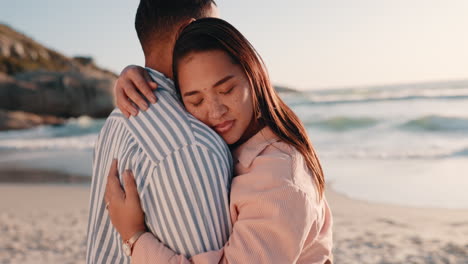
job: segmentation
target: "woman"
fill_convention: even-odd
[[[320,164],[305,129],[296,115],[279,97],[270,83],[266,70],[261,59],[247,40],[231,25],[220,19],[209,18],[196,21],[184,29],[175,45],[173,57],[173,74],[178,92],[188,112],[215,130],[229,144],[235,161],[235,177],[232,182],[230,208],[233,230],[229,240],[221,250],[198,254],[189,260],[166,247],[144,228],[143,215],[131,172],[125,172],[126,199],[118,199],[124,195],[114,169],[110,172],[106,194],[111,220],[119,233],[136,234],[132,257],[132,263],[331,263],[332,231],[332,217],[324,195],[325,182]],[[132,212],[123,212],[122,203],[133,203]]]

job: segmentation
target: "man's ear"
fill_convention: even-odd
[[[191,18],[189,19],[188,19],[179,24],[179,27],[177,31],[176,38],[177,40],[179,36],[184,29],[190,24],[195,21],[197,20],[195,18]]]
[[[220,18],[220,13],[219,9],[214,1],[212,1],[211,6],[211,13],[210,17],[219,18]]]

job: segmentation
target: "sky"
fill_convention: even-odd
[[[273,83],[303,90],[333,88],[460,79],[468,79],[468,1],[463,0],[262,0],[217,0],[221,17],[231,23],[245,35],[265,60]],[[41,43],[68,56],[92,56],[98,65],[118,73],[128,64],[144,64],[143,55],[133,25],[138,0],[82,0],[78,1],[50,0],[16,0],[1,2],[0,7],[0,22],[11,26]]]

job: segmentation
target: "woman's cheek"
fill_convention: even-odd
[[[199,115],[197,109],[194,107],[190,105],[190,103],[186,104],[185,103],[185,108],[187,112],[188,112],[196,118],[199,119],[198,116]]]
[[[188,112],[190,113],[196,118],[202,121],[204,121],[201,119],[203,119],[201,115],[199,110],[195,108],[192,108],[191,111]]]

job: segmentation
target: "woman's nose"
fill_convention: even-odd
[[[212,120],[217,120],[219,119],[226,113],[228,109],[226,105],[218,100],[213,100],[211,103],[210,109],[209,116]]]

